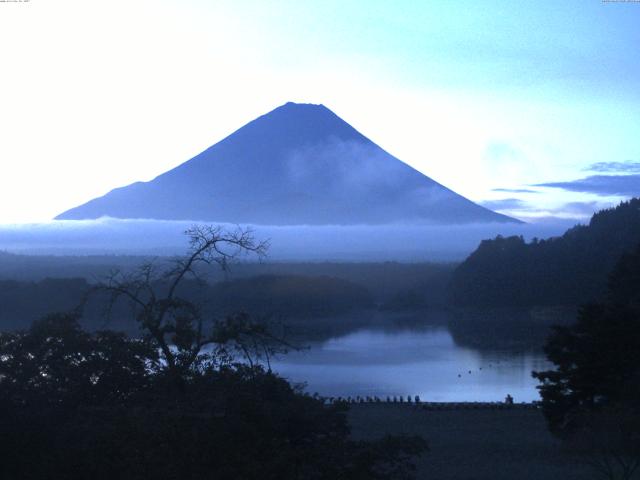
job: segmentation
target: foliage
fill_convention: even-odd
[[[604,303],[586,305],[579,311],[577,324],[567,327],[557,327],[545,347],[546,356],[557,366],[554,370],[533,373],[541,382],[539,388],[544,412],[551,430],[579,450],[585,452],[593,465],[608,478],[630,478],[640,464],[640,310],[638,300],[640,289],[640,245],[634,252],[623,256],[614,269],[609,282],[609,292]]]
[[[3,434],[0,438],[3,460],[0,464],[0,477],[16,479],[187,479],[369,479],[412,478],[411,458],[427,449],[420,438],[389,437],[376,442],[358,442],[350,440],[343,405],[331,406],[295,390],[284,380],[258,366],[235,364],[201,364],[184,378],[183,389],[177,390],[168,382],[165,370],[144,367],[154,365],[157,357],[154,349],[114,333],[88,334],[79,329],[75,318],[57,315],[38,323],[28,331],[1,335],[0,341],[0,423]]]
[[[113,273],[97,290],[110,294],[111,304],[120,298],[128,299],[143,336],[135,340],[114,332],[87,333],[79,327],[77,315],[52,315],[33,325],[28,331],[0,334],[0,449],[4,456],[0,465],[0,478],[23,479],[198,479],[243,480],[332,479],[412,479],[412,458],[427,449],[421,438],[388,437],[376,442],[351,441],[343,405],[325,405],[323,401],[303,394],[255,361],[286,345],[265,326],[244,314],[231,315],[207,330],[200,306],[180,293],[188,278],[199,281],[196,265],[217,263],[224,268],[229,261],[248,251],[262,256],[267,245],[255,242],[248,231],[226,232],[216,227],[195,227],[187,232],[191,239],[188,255],[175,259],[171,268],[159,270],[150,262],[131,274]],[[236,351],[242,352],[249,365],[238,362]]]
[[[157,365],[157,352],[143,341],[127,338],[122,334],[110,331],[101,331],[92,336],[80,329],[76,314],[52,314],[37,322],[26,332],[0,333],[0,377],[1,381],[0,400],[18,405],[45,406],[63,405],[67,407],[79,405],[117,404],[123,402],[136,391],[144,387]]]
[[[451,284],[452,296],[455,304],[462,306],[521,306],[544,305],[577,305],[600,298],[606,291],[607,277],[621,255],[633,249],[640,241],[640,198],[634,198],[615,207],[595,213],[587,226],[575,226],[560,237],[543,240],[535,239],[528,244],[522,237],[498,237],[493,240],[486,240],[455,270]]]
[[[548,358],[556,365],[557,369],[533,374],[543,383],[539,388],[543,401],[544,411],[552,430],[560,432],[573,429],[583,410],[594,411],[610,405],[626,404],[640,399],[640,317],[637,312],[620,306],[600,305],[589,305],[582,308],[575,326],[556,328],[545,348]]]
[[[267,242],[256,242],[249,230],[226,231],[220,227],[210,226],[195,226],[185,232],[191,242],[186,256],[175,258],[169,267],[160,270],[153,262],[146,263],[132,273],[113,272],[106,281],[98,286],[97,290],[111,294],[110,305],[114,305],[122,297],[130,303],[133,315],[141,330],[145,339],[160,350],[167,373],[180,383],[198,361],[204,347],[216,343],[216,332],[205,332],[206,322],[200,305],[182,295],[181,288],[190,278],[203,285],[197,266],[215,264],[225,269],[231,261],[244,254],[251,253],[261,256],[266,254]]]

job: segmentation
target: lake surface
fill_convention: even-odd
[[[543,353],[534,351],[518,352],[503,350],[476,350],[456,344],[447,326],[416,328],[388,328],[366,327],[325,340],[311,343],[308,349],[289,353],[272,362],[273,369],[293,383],[306,382],[309,394],[316,392],[325,396],[377,396],[383,398],[396,396],[419,395],[422,401],[446,402],[469,401],[503,401],[507,394],[513,395],[515,402],[539,400],[536,380],[531,377],[531,370],[543,370],[551,368]]]

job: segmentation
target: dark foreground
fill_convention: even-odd
[[[591,478],[595,472],[562,452],[559,444],[548,431],[541,411],[534,409],[527,409],[517,406],[503,410],[481,409],[427,410],[420,407],[404,404],[356,404],[351,406],[349,417],[353,436],[358,439],[375,439],[386,433],[420,435],[428,441],[430,451],[417,460],[417,479],[460,480],[498,480],[559,479],[566,480]]]

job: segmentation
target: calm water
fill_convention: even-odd
[[[483,352],[457,345],[446,327],[407,329],[364,328],[324,341],[311,344],[309,349],[290,353],[277,359],[273,364],[273,369],[292,382],[307,382],[307,392],[330,396],[377,396],[382,397],[398,395],[419,395],[423,401],[502,401],[507,394],[511,394],[516,402],[538,400],[537,383],[531,376],[531,371],[550,368],[542,353],[530,352],[517,353],[497,350]]]

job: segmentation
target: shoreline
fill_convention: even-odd
[[[365,406],[369,405],[386,406],[410,407],[429,411],[436,410],[514,410],[538,410],[542,407],[540,401],[512,403],[504,402],[460,401],[462,402],[439,402],[425,401],[389,400],[377,398],[357,398],[347,397],[346,399],[342,397],[320,397],[328,405],[340,403],[346,404],[350,406],[358,405]]]

